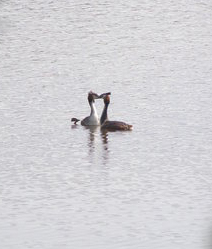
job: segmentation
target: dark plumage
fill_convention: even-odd
[[[111,131],[122,130],[132,130],[132,128],[133,126],[120,121],[105,121],[101,127],[101,129],[106,129]]]
[[[122,130],[122,131],[131,130],[133,126],[120,121],[109,121],[108,119],[107,110],[110,102],[110,98],[108,94],[105,94],[104,99],[104,103],[105,105],[103,110],[102,113],[100,121],[101,125],[101,129],[103,129],[111,131]]]
[[[72,118],[71,121],[75,123],[73,124],[78,124],[76,123],[80,121],[80,120],[76,118]]]

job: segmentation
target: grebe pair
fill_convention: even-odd
[[[110,101],[110,99],[109,95],[111,94],[110,92],[99,95],[90,91],[88,94],[88,101],[91,108],[91,111],[90,116],[89,116],[85,118],[81,121],[81,125],[86,126],[96,126],[101,125],[101,129],[110,130],[108,131],[125,130],[132,130],[132,125],[129,125],[123,122],[117,121],[109,121],[108,118],[107,112]],[[94,102],[95,104],[95,99],[103,99],[104,101],[104,106],[100,120],[99,122],[99,120],[96,108]],[[71,121],[75,124],[81,120],[74,118],[73,117]]]

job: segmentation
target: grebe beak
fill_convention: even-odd
[[[100,95],[99,96],[98,98],[102,99],[106,97],[107,95],[111,95],[111,92],[106,92],[108,93],[104,93]]]
[[[94,99],[98,99],[99,97],[99,95],[95,93],[92,93]]]

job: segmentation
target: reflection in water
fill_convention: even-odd
[[[108,160],[109,156],[108,141],[108,131],[104,130],[105,131],[101,130],[102,145],[103,147],[103,153],[102,158],[103,156],[103,161],[106,165],[106,163]]]
[[[83,128],[87,129],[89,132],[89,137],[88,142],[89,154],[90,158],[93,158],[93,156],[96,152],[97,154],[97,158],[104,161],[101,163],[105,164],[107,162],[108,158],[108,151],[109,153],[108,146],[108,133],[107,131],[103,131],[97,126],[88,126]],[[98,137],[99,134],[101,138],[101,147],[100,144],[98,142],[99,135]]]
[[[102,130],[101,128],[101,134],[103,145],[105,150],[108,150],[108,131],[106,130]]]
[[[72,127],[70,128],[74,129],[78,129],[80,126],[76,124],[70,126]]]
[[[95,147],[95,137],[97,133],[97,129],[99,129],[99,127],[97,126],[85,126],[83,127],[89,131],[89,137],[88,146],[92,151]]]

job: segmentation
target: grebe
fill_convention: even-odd
[[[88,100],[91,110],[90,116],[89,116],[85,118],[81,121],[81,125],[86,126],[96,126],[100,125],[100,124],[96,108],[94,103],[96,98],[97,100],[99,97],[99,95],[91,91],[88,94]],[[74,118],[72,118],[71,121],[75,124],[79,121],[81,120]]]
[[[100,125],[100,124],[96,108],[94,103],[96,98],[97,99],[104,98],[104,96],[112,94],[110,92],[104,93],[100,95],[97,94],[91,91],[88,94],[88,101],[91,108],[91,111],[90,116],[89,116],[85,118],[81,121],[81,125],[86,126],[96,126]],[[71,121],[76,125],[80,120],[76,118],[72,118]]]
[[[108,131],[125,130],[132,130],[132,127],[134,126],[124,123],[125,122],[115,121],[110,121],[108,120],[107,111],[110,101],[110,98],[108,94],[103,94],[102,97],[104,99],[104,103],[105,105],[103,110],[102,113],[100,120],[101,125],[101,129],[110,130]]]

